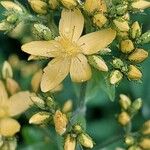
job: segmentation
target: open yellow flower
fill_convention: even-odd
[[[20,114],[25,111],[33,104],[31,100],[30,99],[31,94],[28,92],[17,92],[19,93],[12,95],[14,96],[8,97],[8,95],[6,89],[2,81],[0,79],[0,135],[5,136],[7,137],[12,136],[20,130],[20,124],[14,119],[10,117],[12,117]]]
[[[84,24],[84,18],[82,14],[78,9],[70,10],[63,9],[62,11],[61,18],[59,24],[59,32],[60,36],[56,37],[55,40],[47,41],[34,41],[26,44],[21,47],[23,51],[35,56],[53,57],[54,59],[50,61],[46,68],[45,67],[44,72],[42,76],[41,85],[41,89],[44,93],[54,88],[63,81],[70,71],[70,74],[72,81],[77,82],[83,82],[89,80],[91,77],[91,69],[86,57],[86,55],[89,55],[94,54],[108,46],[114,39],[116,35],[115,31],[111,29],[107,29],[87,34],[83,36],[81,36],[83,30]]]

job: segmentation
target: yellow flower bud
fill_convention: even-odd
[[[112,85],[116,84],[120,81],[122,80],[123,76],[123,75],[119,70],[115,70],[111,72],[110,77],[110,82]]]
[[[132,41],[130,40],[123,40],[121,43],[121,51],[124,53],[129,53],[133,51],[134,50],[134,46]]]
[[[70,112],[72,110],[73,104],[72,100],[67,100],[64,105],[62,111],[65,113]]]
[[[0,2],[3,7],[8,10],[14,10],[20,12],[22,12],[22,8],[20,6],[13,2],[9,1],[2,1]]]
[[[46,14],[47,12],[47,3],[41,0],[28,0],[33,10],[37,13],[42,14]]]
[[[129,150],[143,150],[138,146],[132,146],[127,149]]]
[[[49,0],[48,3],[51,9],[53,9],[53,10],[57,8],[58,4],[59,6],[58,0]]]
[[[74,8],[77,4],[77,1],[75,0],[60,0],[63,5],[64,6],[69,9],[70,9]]]
[[[129,97],[123,94],[120,94],[120,98],[119,102],[121,106],[124,110],[127,110],[131,105],[131,101]]]
[[[144,149],[149,150],[150,148],[150,138],[144,138],[139,142],[139,146]]]
[[[13,73],[11,65],[6,61],[3,63],[2,71],[2,75],[4,79],[8,78],[12,78],[13,77]]]
[[[143,135],[150,135],[150,120],[149,120],[147,121],[143,124],[143,125],[141,130]]]
[[[130,135],[129,135],[125,137],[125,143],[128,145],[133,145],[135,141],[134,139],[135,138]]]
[[[118,122],[122,125],[124,126],[128,124],[129,123],[131,118],[130,117],[128,113],[126,112],[121,112],[118,117]]]
[[[117,19],[113,20],[113,21],[115,25],[118,29],[118,30],[123,31],[129,31],[129,26],[127,21],[119,19]]]
[[[145,60],[148,56],[148,52],[143,49],[136,49],[133,53],[129,55],[128,59],[131,61],[133,61],[137,63],[139,63]]]
[[[30,118],[29,123],[32,124],[41,124],[45,122],[50,116],[51,115],[47,112],[46,112],[42,111],[44,112],[39,112],[35,114]]]
[[[82,133],[78,136],[78,140],[81,145],[87,148],[93,148],[93,144],[94,146],[92,138],[88,135],[84,133]]]
[[[65,114],[64,114],[59,110],[57,110],[54,115],[53,120],[54,118],[55,129],[58,134],[61,135],[65,133],[67,124],[68,124],[68,120]]]
[[[107,72],[108,70],[108,68],[105,62],[101,57],[96,55],[91,55],[93,56],[89,56],[88,59],[89,63],[94,67],[100,71],[104,71]]]
[[[65,150],[75,150],[76,145],[76,141],[75,138],[74,138],[70,136],[72,135],[68,134],[65,140],[64,149]]]
[[[14,79],[10,78],[6,78],[6,87],[9,93],[12,95],[16,93],[20,90],[20,86],[19,85]]]
[[[137,21],[133,23],[131,27],[131,31],[130,34],[131,32],[131,37],[134,39],[139,37],[141,34],[141,28],[138,22]]]
[[[31,99],[35,105],[36,105],[40,108],[45,108],[45,104],[44,100],[43,100],[40,98],[36,96],[32,96]]]
[[[105,14],[99,13],[97,15],[96,13],[93,17],[93,23],[97,25],[97,26],[101,28],[101,27],[105,25],[107,21],[107,18],[103,15]]]
[[[127,75],[129,79],[134,80],[140,80],[142,78],[142,74],[140,70],[135,66],[134,65],[130,65],[129,67],[129,71]]]

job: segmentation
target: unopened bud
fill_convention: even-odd
[[[121,60],[122,59],[117,58],[113,59],[113,62],[112,63],[113,67],[117,69],[121,69],[124,65],[123,61]]]
[[[120,19],[117,19],[113,20],[113,21],[118,30],[123,31],[129,31],[129,26],[127,21]]]
[[[101,71],[106,71],[104,72],[108,71],[108,68],[105,62],[101,57],[96,55],[91,55],[93,56],[89,56],[88,59],[89,62],[92,66]]]
[[[128,113],[126,112],[121,112],[118,117],[118,122],[122,125],[124,126],[128,124],[129,123],[131,119]]]
[[[12,24],[16,23],[16,22],[18,18],[19,17],[15,14],[13,14],[11,15],[6,18],[7,22],[8,22]]]
[[[99,14],[95,14],[93,17],[93,23],[97,25],[95,26],[98,26],[100,28],[104,26],[107,22],[107,18],[105,17],[103,13],[98,13]]]
[[[73,104],[72,100],[67,100],[64,105],[62,111],[65,113],[67,113],[71,111],[73,106]]]
[[[116,6],[116,11],[118,15],[123,15],[127,10],[128,6],[125,2],[124,4],[120,4]]]
[[[22,12],[22,8],[18,5],[15,3],[11,1],[2,1],[0,2],[3,7],[8,10],[14,10],[20,12]]]
[[[110,82],[112,85],[116,84],[122,80],[123,76],[123,75],[119,70],[115,70],[111,72],[110,77]]]
[[[121,43],[120,47],[122,52],[125,53],[129,53],[133,51],[134,49],[134,45],[132,41],[130,40],[123,40]]]
[[[131,32],[130,33],[132,38],[134,39],[140,37],[141,33],[141,28],[138,22],[137,21],[133,23],[131,27]]]
[[[141,109],[143,102],[142,104],[142,99],[140,98],[136,99],[132,104],[132,109],[135,111],[137,111]]]
[[[150,148],[150,138],[144,138],[139,142],[139,146],[144,149],[149,150]]]
[[[121,32],[117,32],[117,37],[118,35],[120,41],[120,39],[123,40],[129,39],[128,38],[128,32],[124,31],[119,31]]]
[[[87,148],[93,148],[94,143],[93,142],[92,138],[88,135],[84,133],[82,133],[78,136],[78,140],[81,145]]]
[[[9,23],[5,21],[3,22],[1,22],[0,25],[0,31],[5,31],[10,29],[11,27]]]
[[[145,0],[140,0],[133,2],[131,6],[135,9],[141,9],[142,10],[150,7],[150,2],[149,2]]]
[[[142,127],[141,131],[143,135],[150,135],[150,120],[149,120],[145,122]]]
[[[31,96],[31,99],[35,105],[42,109],[46,108],[45,107],[45,103],[44,100],[43,100],[40,98],[36,96]]]
[[[12,95],[16,93],[20,90],[20,86],[19,85],[14,79],[10,78],[6,78],[6,87],[9,93]]]
[[[148,52],[143,49],[137,49],[131,54],[130,54],[128,58],[129,60],[134,62],[139,63],[145,60],[148,56]]]
[[[55,127],[55,129],[58,134],[61,135],[65,133],[67,124],[68,124],[68,120],[65,114],[64,114],[59,110],[58,109],[55,113],[54,118],[53,116]]]
[[[13,77],[13,73],[11,65],[6,61],[3,63],[2,72],[2,76],[4,79],[8,78],[12,78]]]
[[[75,150],[76,145],[76,141],[74,137],[70,137],[72,136],[69,134],[68,134],[65,140],[64,149],[65,150]]]
[[[131,101],[129,97],[124,94],[120,94],[120,98],[119,102],[121,107],[125,110],[127,110],[131,105]]]
[[[78,134],[82,132],[82,127],[81,126],[77,124],[77,125],[74,126],[74,131],[77,135]]]
[[[134,146],[136,145],[129,147],[128,150],[143,150],[138,146]]]
[[[49,0],[48,3],[51,9],[53,9],[53,10],[57,8],[58,4],[59,6],[58,0]]]
[[[141,35],[141,36],[137,41],[138,44],[142,44],[149,43],[150,41],[150,30],[145,33]]]
[[[44,123],[50,116],[51,115],[47,112],[46,112],[42,111],[44,112],[39,112],[35,114],[30,118],[29,123],[32,124],[38,124],[36,125]]]
[[[36,36],[41,39],[47,40],[51,40],[52,36],[51,30],[49,28],[42,24],[34,24],[34,31],[33,31],[35,35]]]
[[[130,135],[129,135],[125,137],[125,142],[128,146],[133,145],[135,141],[134,139],[135,138]]]
[[[64,6],[69,9],[70,9],[74,8],[77,4],[77,1],[75,0],[60,0],[63,5]]]
[[[47,3],[41,0],[28,0],[33,10],[37,13],[42,14],[46,14],[47,12]]]
[[[54,108],[55,107],[55,103],[53,99],[51,97],[47,97],[46,101],[46,105],[50,108]]]
[[[135,66],[134,65],[130,65],[129,67],[129,71],[127,75],[129,79],[134,80],[140,80],[142,78],[142,74],[140,70]]]

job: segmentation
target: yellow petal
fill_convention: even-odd
[[[103,29],[105,30],[101,30],[96,32],[90,33],[81,37],[77,43],[80,47],[81,45],[82,51],[83,53],[87,55],[93,54],[98,52],[98,51],[102,50],[108,46],[115,38],[116,34],[116,31],[115,31],[111,29]]]
[[[61,16],[60,22],[59,23],[59,27],[60,35],[64,37],[68,38],[73,41],[77,41],[81,35],[83,30],[84,23],[84,19],[82,14],[81,14],[80,10],[76,9],[72,10],[69,10],[63,9]]]
[[[77,82],[83,82],[89,80],[91,77],[91,69],[87,61],[87,58],[82,54],[78,54],[77,56],[72,58],[71,63],[70,74],[72,81]]]
[[[58,86],[65,78],[69,72],[70,64],[70,59],[64,58],[56,58],[52,60],[44,70],[44,72],[42,76],[41,86],[41,90],[44,92],[50,91],[52,89]]]
[[[3,105],[3,103],[6,103],[4,102],[8,100],[8,97],[6,89],[2,81],[0,79],[0,105]]]
[[[59,55],[60,53],[61,47],[57,41],[51,40],[53,41],[35,41],[25,44],[21,47],[22,50],[27,53],[33,55],[38,56],[51,57],[55,57]]]
[[[0,135],[7,137],[13,136],[14,135],[18,132],[20,131],[20,125],[15,119],[9,118],[3,118],[1,119],[0,120]]]
[[[150,7],[150,2],[148,1],[143,0],[139,0],[139,1],[132,3],[132,7],[138,9],[145,9]]]
[[[26,91],[27,92],[19,92],[16,94],[10,97],[9,102],[8,100],[7,105],[10,117],[11,116],[15,116],[20,114],[27,110],[28,108],[32,106],[33,102],[32,103],[30,96],[31,98],[32,94]]]

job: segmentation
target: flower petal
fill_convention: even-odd
[[[21,48],[23,51],[29,54],[37,56],[51,57],[55,57],[59,55],[60,54],[61,46],[57,41],[53,40],[51,41],[34,41],[23,45]]]
[[[41,90],[44,92],[50,91],[52,89],[58,86],[65,78],[69,72],[70,64],[70,59],[64,58],[54,58],[48,65],[44,70],[44,72],[42,76],[41,86]]]
[[[81,45],[82,51],[84,54],[88,55],[96,53],[101,50],[105,48],[114,40],[116,35],[116,31],[115,31],[111,29],[103,29],[105,30],[101,30],[96,32],[90,33],[81,37],[77,43],[80,47]]]
[[[2,81],[0,79],[0,105],[3,105],[8,99],[8,97],[6,89]]]
[[[27,92],[19,92],[16,94],[12,96],[11,96],[9,100],[6,104],[8,108],[9,114],[11,116],[15,116],[20,114],[27,110],[32,104],[33,106],[33,102],[32,102],[30,97],[34,94],[32,94],[30,93],[26,91]]]
[[[75,57],[73,57],[71,61],[70,74],[72,81],[77,82],[83,82],[89,80],[91,77],[91,69],[87,61],[87,59],[83,54],[79,54]]]
[[[10,118],[4,118],[0,119],[0,135],[7,137],[13,136],[18,132],[20,131],[20,125],[17,120]]]
[[[77,41],[81,35],[83,30],[84,23],[84,19],[82,13],[81,14],[80,10],[76,9],[72,10],[63,9],[62,11],[61,18],[59,23],[59,27],[60,35],[65,37],[68,38],[73,41]]]
[[[142,0],[137,1],[132,3],[132,7],[138,9],[145,9],[150,7],[150,2],[148,1]]]

